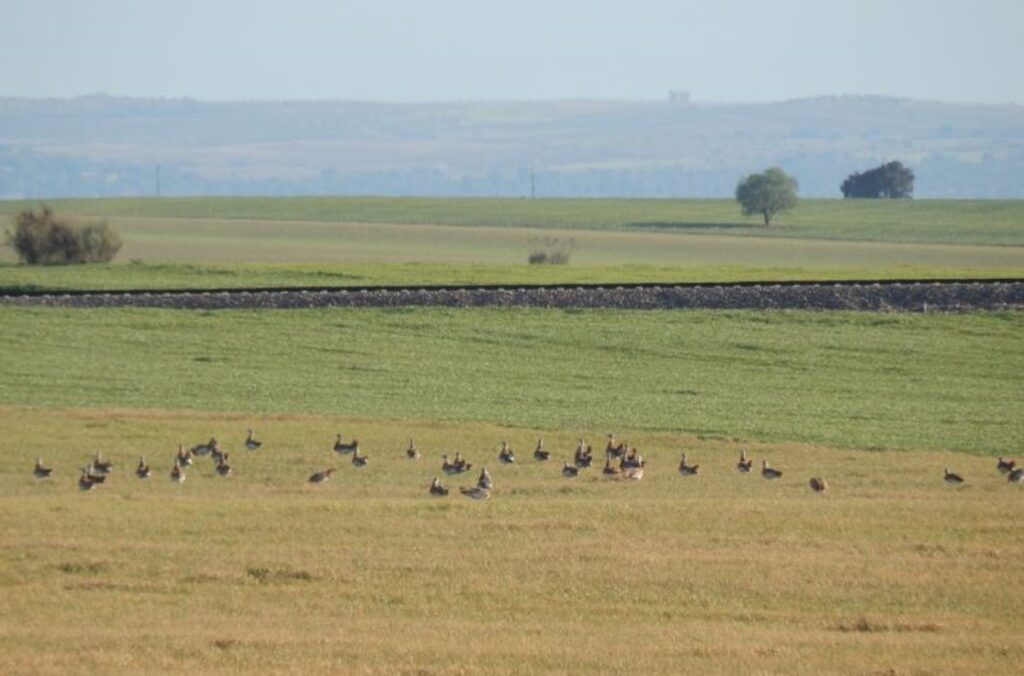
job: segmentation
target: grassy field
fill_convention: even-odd
[[[606,427],[680,431],[703,436],[769,441],[805,441],[846,447],[942,449],[994,454],[1024,444],[1021,334],[1024,318],[1020,313],[950,315],[778,312],[565,311],[517,309],[350,309],[201,312],[129,309],[97,311],[1,307],[0,312],[0,403],[53,407],[100,406],[345,415],[391,419],[449,419],[568,430]]]
[[[1024,200],[803,200],[793,212],[782,215],[770,229],[761,227],[756,217],[744,217],[733,200],[546,199],[542,200],[497,199],[373,198],[364,197],[226,198],[204,197],[132,199],[54,200],[48,202],[59,211],[93,217],[168,218],[191,220],[309,221],[339,223],[437,225],[637,231],[641,230],[680,233],[783,237],[1003,245],[1024,246]],[[0,201],[0,214],[13,213],[36,202]]]
[[[561,431],[424,421],[376,421],[343,416],[244,415],[188,412],[0,407],[5,451],[0,457],[0,669],[4,674],[197,672],[451,674],[484,673],[1019,673],[1024,602],[1015,582],[1024,574],[1024,544],[1014,526],[1024,494],[995,471],[993,459],[940,452],[877,453],[792,444],[754,444],[749,449],[785,471],[778,483],[733,470],[737,443],[616,428],[646,453],[648,470],[642,482],[606,481],[593,471],[572,481],[560,477],[556,461],[537,463],[527,453],[539,433],[559,455],[568,453],[578,431],[598,436],[609,428]],[[456,449],[492,470],[496,486],[489,503],[426,496],[428,480],[439,471],[439,453]],[[195,443],[216,433],[231,452],[235,475],[220,479],[203,458],[180,487],[171,484],[166,473],[177,442]],[[87,494],[75,490],[76,471],[97,449],[116,464],[108,483]],[[360,436],[371,465],[358,470],[329,450],[336,431]],[[702,466],[700,476],[683,478],[675,472],[680,447]],[[499,466],[493,458],[503,438],[520,452],[517,466]],[[145,483],[130,475],[139,453],[145,453],[156,473]],[[941,468],[949,464],[969,478],[962,490],[942,484]],[[304,482],[311,471],[337,466],[336,479],[316,488]],[[49,480],[31,478],[31,463],[38,453],[56,470]],[[250,425],[266,444],[255,454],[238,448]],[[812,473],[827,476],[831,491],[817,496],[805,487]],[[425,455],[414,463],[401,452],[413,436]],[[446,480],[451,488],[472,483],[473,475]]]

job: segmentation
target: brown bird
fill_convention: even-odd
[[[686,476],[690,476],[698,474],[699,469],[699,465],[687,465],[687,456],[684,451],[681,455],[680,465],[678,469],[681,475]]]
[[[82,473],[78,481],[78,486],[80,490],[92,490],[95,485],[95,483],[89,473],[89,468],[87,467],[82,469]]]
[[[946,467],[944,471],[944,481],[951,484],[960,484],[964,483],[964,479],[959,475],[953,472],[947,467]]]
[[[356,439],[349,443],[343,443],[341,434],[336,435],[336,441],[333,448],[334,451],[339,453],[344,454],[358,451],[359,445],[358,440]]]
[[[415,446],[414,442],[411,438],[410,441],[409,446],[406,450],[406,454],[409,459],[415,460],[421,458],[420,453]]]
[[[192,454],[190,450],[185,450],[182,444],[179,444],[179,450],[175,460],[176,464],[181,467],[187,467],[191,466],[193,462],[192,458]]]
[[[434,477],[431,483],[429,491],[431,495],[438,496],[447,496],[449,493],[449,489],[444,486],[439,480],[438,477]]]
[[[612,453],[606,452],[606,462],[604,467],[602,473],[607,476],[618,476],[621,472],[620,468],[613,466],[611,462]]]
[[[100,452],[96,452],[94,461],[92,463],[92,471],[103,474],[109,474],[112,470],[112,462],[102,460]]]
[[[247,437],[244,443],[246,449],[251,450],[258,450],[262,446],[262,442],[255,439],[253,435],[253,430],[248,428],[247,433],[248,431]]]
[[[477,486],[468,488],[464,487],[459,488],[461,493],[474,500],[487,500],[490,496],[490,492],[488,489]]]
[[[151,474],[151,470],[149,466],[145,462],[144,456],[140,456],[139,463],[135,472],[137,477],[141,479],[146,479],[150,478]]]
[[[41,457],[37,457],[37,459],[33,473],[36,478],[45,478],[50,476],[52,472],[52,468],[47,468],[43,466],[42,462]]]
[[[767,479],[777,479],[782,477],[782,471],[769,467],[767,459],[764,459],[762,466],[762,476]]]
[[[1021,483],[1024,479],[1024,468],[1015,468],[1009,472],[1007,477],[1009,482],[1017,483]]]
[[[309,483],[318,484],[324,483],[330,479],[332,474],[336,471],[334,468],[330,468],[323,471],[312,474],[308,480]]]
[[[550,451],[544,449],[543,444],[543,440],[538,437],[537,446],[534,451],[533,455],[536,460],[541,461],[547,461],[550,457]]]
[[[459,471],[467,471],[472,468],[472,464],[467,462],[462,456],[460,452],[456,452],[453,462],[455,466],[459,468]]]
[[[820,477],[812,477],[809,482],[809,485],[812,490],[816,492],[821,493],[825,492],[828,488],[827,482],[824,478]]]
[[[191,454],[197,456],[210,454],[215,450],[219,451],[219,443],[215,437],[211,437],[208,442],[199,444],[190,449]]]
[[[185,481],[186,477],[185,473],[182,467],[177,464],[175,464],[172,469],[170,475],[171,480],[179,485]]]
[[[562,475],[568,478],[574,478],[578,476],[579,472],[579,468],[573,464],[566,462],[565,463],[561,471]]]
[[[485,466],[481,471],[477,484],[478,487],[490,490],[493,488],[493,483],[492,478]]]
[[[515,462],[515,455],[513,450],[506,441],[501,442],[501,448],[498,457],[499,461],[505,464],[511,464]]]
[[[615,445],[614,440],[614,434],[608,434],[607,436],[608,440],[606,448],[606,454],[609,454],[613,457],[619,458],[625,455],[628,446],[625,442]]]
[[[740,458],[737,464],[737,470],[742,473],[749,473],[752,469],[752,459],[747,458],[745,450],[741,449]]]
[[[232,473],[232,469],[227,462],[229,453],[224,452],[220,458],[216,467],[216,473],[220,476],[227,476]]]
[[[1012,459],[1007,458],[999,457],[997,463],[997,469],[1002,473],[1008,473],[1014,470],[1016,466],[1016,461]]]
[[[637,466],[635,467],[631,467],[625,470],[624,476],[626,479],[637,480],[641,480],[644,475],[644,466]]]
[[[365,467],[368,463],[368,457],[364,455],[360,455],[359,451],[357,447],[353,453],[351,460],[352,464],[356,467]]]

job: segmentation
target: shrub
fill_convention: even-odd
[[[119,235],[105,222],[78,224],[57,217],[47,205],[41,205],[39,212],[29,209],[19,212],[14,219],[14,230],[6,230],[6,243],[14,249],[20,260],[29,264],[58,264],[108,262],[114,258],[122,244]]]
[[[544,237],[529,239],[530,251],[528,258],[529,264],[552,264],[556,265],[567,264],[575,245],[575,240],[571,238]]]

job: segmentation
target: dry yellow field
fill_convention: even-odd
[[[748,446],[753,459],[769,458],[785,475],[776,483],[735,471],[737,443],[627,430],[536,430],[482,424],[106,409],[37,409],[0,407],[0,672],[7,674],[86,673],[370,673],[395,674],[537,673],[1019,673],[1024,653],[1024,541],[1018,529],[1024,491],[996,471],[994,458],[937,452],[872,452],[789,444]],[[572,481],[558,473],[581,433],[598,449],[609,431],[637,445],[649,462],[642,482],[607,480],[595,469]],[[426,486],[440,468],[440,453],[457,451],[491,470],[496,486],[489,502],[474,502],[456,494],[431,499]],[[199,459],[182,486],[172,485],[167,473],[178,443],[195,444],[215,434],[231,453],[234,476],[217,478],[208,459]],[[88,493],[76,489],[77,470],[99,450],[116,464],[108,483]],[[330,449],[336,433],[359,437],[370,464],[358,469]],[[498,466],[497,445],[510,440],[519,458],[514,466]],[[681,449],[701,468],[698,477],[681,477],[676,470]],[[556,454],[547,464],[533,460],[531,452],[538,434]],[[141,482],[131,474],[140,453],[154,466],[154,478]],[[317,487],[305,482],[313,471],[337,466],[335,479]],[[948,465],[968,478],[962,488],[944,484],[941,470]],[[265,442],[258,452],[240,448],[248,426]],[[36,455],[56,470],[48,480],[31,477]],[[826,476],[831,488],[819,496],[806,487],[811,475]],[[445,479],[451,489],[474,482],[476,471]],[[413,436],[424,458],[410,461],[402,451]]]

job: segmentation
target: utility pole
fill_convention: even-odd
[[[160,164],[157,164],[155,168],[155,196],[160,198],[161,194],[161,187]]]
[[[533,200],[536,198],[535,191],[535,172],[533,167],[531,166],[530,182],[530,186],[531,200]]]

